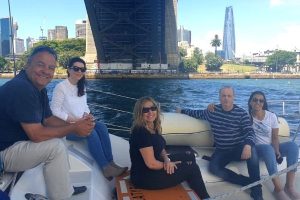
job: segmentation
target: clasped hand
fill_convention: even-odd
[[[95,124],[95,120],[93,116],[94,115],[89,114],[85,114],[82,118],[77,121],[76,124],[77,126],[76,131],[79,136],[83,136],[84,137],[90,135],[90,134],[94,128]]]
[[[180,164],[181,162],[182,161],[177,161],[173,162],[169,161],[170,162],[164,162],[164,169],[167,173],[168,174],[173,174],[177,168],[176,164]]]

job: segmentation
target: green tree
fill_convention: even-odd
[[[217,55],[217,48],[220,47],[221,43],[221,40],[219,39],[217,34],[216,34],[214,39],[212,40],[210,44],[214,47],[215,47],[215,55]]]
[[[68,62],[68,61],[71,57],[78,56],[80,57],[85,55],[85,39],[66,39],[68,40],[57,41],[55,40],[37,42],[35,46],[42,45],[46,45],[51,47],[57,52],[58,56],[58,62],[60,66],[66,67]],[[25,55],[27,55],[31,52],[31,48],[28,53]]]
[[[293,65],[295,64],[297,59],[297,54],[294,52],[292,52],[281,50],[277,51],[275,51],[272,55],[268,56],[267,60],[266,61],[266,65],[269,66],[269,70],[274,72],[278,72],[282,71],[283,67],[287,65]]]
[[[193,52],[192,58],[194,61],[198,66],[203,63],[204,59],[204,57],[201,50],[197,47],[196,47]]]
[[[183,66],[180,67],[183,72],[196,72],[200,64],[202,64],[204,59],[203,56],[202,52],[199,48],[195,48],[195,50],[194,50],[191,58],[184,58],[182,64]]]
[[[218,71],[222,70],[219,68],[223,65],[223,61],[222,58],[216,55],[211,52],[210,52],[206,54],[205,58],[206,62],[205,65],[207,70],[210,71]]]
[[[4,71],[7,66],[8,62],[5,58],[0,56],[0,71]]]
[[[179,50],[180,57],[182,58],[186,56],[187,54],[186,48],[185,50],[183,47],[179,47],[178,51]]]

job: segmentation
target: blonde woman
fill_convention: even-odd
[[[190,186],[201,199],[209,198],[209,195],[204,184],[200,170],[197,164],[196,165],[194,154],[190,152],[185,152],[180,154],[168,155],[165,149],[166,145],[166,142],[161,134],[162,129],[160,116],[161,116],[160,108],[153,98],[149,97],[142,97],[136,103],[134,109],[134,119],[130,139],[130,155],[132,164],[131,171],[131,181],[137,188],[150,189],[161,189],[174,186],[186,180]]]

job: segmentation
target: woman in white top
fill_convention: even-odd
[[[75,58],[70,59],[67,70],[68,78],[56,85],[54,89],[51,104],[51,109],[54,115],[70,123],[74,123],[85,115],[91,113],[87,104],[87,99],[85,85],[85,78],[86,64],[84,60],[78,57],[73,57]],[[97,121],[94,129],[89,136],[85,138],[79,137],[74,134],[69,134],[66,139],[73,140],[87,139],[89,151],[95,160],[102,170],[105,177],[110,180],[114,177],[119,175],[126,171],[128,167],[121,167],[115,164],[113,160],[112,152],[111,148],[111,144],[108,131],[106,126],[101,122]]]
[[[263,159],[266,165],[268,171],[270,175],[271,175],[277,172],[277,162],[281,164],[282,157],[286,157],[287,163],[287,167],[297,163],[299,154],[298,146],[294,142],[290,141],[289,142],[279,143],[278,135],[279,129],[277,116],[273,113],[268,110],[268,106],[267,101],[263,92],[259,91],[254,91],[250,96],[248,103],[249,115],[250,113],[253,123],[253,128],[256,134],[256,149],[259,157]],[[286,178],[286,183],[284,189],[282,187],[278,176],[272,179],[274,186],[274,194],[276,198],[281,200],[290,199],[294,200],[296,199],[300,199],[300,193],[296,192],[296,190],[294,186],[296,169],[287,173]]]

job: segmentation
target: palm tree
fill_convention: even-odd
[[[217,54],[217,47],[220,47],[221,43],[221,40],[219,39],[217,34],[216,34],[214,39],[212,40],[210,44],[214,47],[215,47],[215,57]]]

